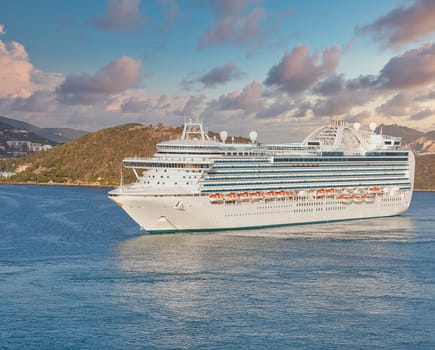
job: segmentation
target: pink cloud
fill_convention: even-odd
[[[265,81],[265,85],[275,86],[284,91],[291,94],[295,93],[299,93],[310,87],[322,78],[330,74],[334,73],[339,62],[340,50],[338,46],[334,46],[326,49],[321,55],[317,54],[309,55],[309,46],[298,46],[290,53],[285,54],[281,61],[276,65],[271,68]]]
[[[28,60],[28,56],[24,46],[19,43],[14,41],[6,43],[0,40],[0,89],[0,97],[8,97],[27,96],[31,94],[34,88],[34,84],[32,82],[33,65]]]
[[[432,0],[418,0],[409,7],[397,7],[385,15],[368,25],[357,29],[358,33],[367,33],[372,34],[375,39],[380,41],[386,45],[394,47],[399,46],[428,35],[435,32],[435,2]]]
[[[111,62],[97,72],[93,75],[85,73],[77,75],[68,75],[63,83],[56,90],[58,96],[61,102],[68,104],[75,104],[90,105],[102,101],[108,97],[115,94],[120,93],[128,89],[137,87],[142,79],[142,75],[141,70],[142,62],[126,56],[125,56]]]
[[[262,93],[263,88],[261,84],[255,81],[248,85],[240,92],[237,91],[231,92],[225,95],[221,95],[218,99],[210,102],[209,105],[212,109],[217,110],[243,110],[253,112],[257,111],[263,104],[260,98]]]

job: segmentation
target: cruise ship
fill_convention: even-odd
[[[263,144],[257,142],[257,133],[251,131],[248,142],[238,143],[223,130],[218,137],[209,137],[200,119],[187,119],[180,139],[158,143],[156,152],[151,158],[127,158],[123,160],[124,167],[132,170],[137,178],[137,182],[119,187],[109,192],[109,198],[116,202],[143,229],[151,233],[162,233],[245,229],[392,216],[398,215],[409,208],[413,190],[415,161],[412,151],[402,147],[401,138],[375,133],[376,124],[372,122],[366,130],[358,123],[350,125],[341,120],[330,119],[329,124],[319,128],[306,137],[301,143]]]

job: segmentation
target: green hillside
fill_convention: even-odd
[[[128,156],[151,156],[155,151],[155,146],[158,142],[175,138],[181,133],[181,128],[174,128],[167,126],[143,126],[139,124],[129,124],[106,129],[85,135],[77,139],[54,148],[42,153],[34,154],[23,159],[3,160],[0,164],[0,168],[13,171],[20,167],[27,169],[7,180],[11,182],[26,182],[49,183],[47,182],[78,184],[109,185],[119,184],[122,159]],[[133,181],[133,175],[129,170],[125,175],[125,181]]]
[[[143,157],[152,155],[156,150],[155,146],[158,142],[178,138],[182,131],[181,127],[176,128],[162,125],[154,126],[145,126],[138,124],[129,124],[106,129],[85,135],[75,140],[53,148],[45,152],[34,154],[25,158],[6,159],[0,160],[0,171],[21,171],[9,179],[2,179],[3,182],[61,183],[72,184],[82,184],[114,186],[119,184],[122,159],[126,157],[137,156]],[[435,154],[416,156],[416,166],[415,189],[435,190]],[[124,170],[124,179],[126,183],[134,181],[133,173],[129,170]],[[246,139],[236,137],[236,142],[247,141]],[[216,133],[208,133],[213,137]]]

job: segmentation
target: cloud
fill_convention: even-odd
[[[229,45],[242,46],[253,45],[258,40],[262,33],[261,25],[261,21],[265,18],[267,14],[264,8],[259,7],[251,8],[245,16],[245,10],[256,1],[242,0],[211,0],[212,10],[216,17],[215,21],[212,25],[202,36],[200,42],[200,48],[223,45]]]
[[[376,108],[376,112],[382,115],[388,116],[404,116],[408,115],[412,113],[412,109],[414,106],[414,98],[411,94],[405,93],[397,93],[392,97],[384,103]]]
[[[309,48],[306,46],[298,46],[290,53],[286,53],[279,63],[271,68],[264,83],[269,86],[275,86],[289,94],[300,93],[309,88],[319,80],[328,75],[334,73],[339,62],[340,50],[338,46],[334,46],[326,49],[321,55],[317,54],[309,55]]]
[[[32,88],[31,75],[33,68],[32,64],[28,61],[28,57],[23,45],[17,42],[11,41],[13,42],[5,43],[0,39],[0,67],[2,67],[0,70],[0,97],[13,96],[22,96],[31,94]]]
[[[149,99],[142,100],[134,96],[133,96],[129,98],[128,98],[122,103],[120,107],[120,111],[124,113],[144,113],[149,110],[150,110],[154,107]]]
[[[274,118],[288,113],[294,108],[294,104],[287,99],[279,99],[277,98],[269,105],[260,110],[256,113],[256,117],[261,119]]]
[[[234,91],[229,93],[225,95],[221,95],[217,100],[214,100],[209,103],[209,107],[215,110],[244,110],[250,112],[254,112],[262,108],[263,104],[261,98],[263,87],[259,82],[254,81],[248,85],[240,92]]]
[[[60,82],[63,77],[59,74],[44,72],[35,68],[29,60],[26,50],[23,45],[15,41],[7,42],[0,41],[0,98],[9,98],[13,99],[18,97],[25,98],[30,96],[34,91],[47,89],[51,90]]]
[[[342,95],[324,99],[320,99],[316,101],[312,107],[312,111],[314,116],[323,117],[331,117],[344,114],[350,112],[353,106],[352,102],[345,96]]]
[[[357,113],[353,115],[347,115],[345,119],[347,122],[351,123],[358,122],[361,124],[369,124],[369,120],[372,118],[372,114],[369,112],[365,110],[362,111]]]
[[[45,113],[53,110],[56,102],[56,97],[54,93],[50,91],[44,90],[35,91],[35,92],[27,98],[19,97],[14,99],[9,107],[11,110],[20,111],[34,112]]]
[[[2,35],[6,34],[6,32],[4,26],[5,25],[0,24],[0,35]]]
[[[313,93],[322,95],[323,96],[329,96],[334,95],[342,91],[346,88],[346,81],[343,74],[337,75],[333,74],[315,85],[312,90]]]
[[[58,87],[56,91],[60,101],[66,104],[74,104],[91,105],[102,101],[112,95],[120,93],[128,89],[137,87],[142,79],[141,66],[142,62],[129,57],[125,56],[111,62],[101,69],[93,75],[85,73],[68,75],[62,84]]]
[[[432,109],[427,108],[416,113],[411,116],[410,119],[415,121],[416,120],[422,120],[430,117],[434,115],[435,113],[435,111]]]
[[[241,73],[233,62],[229,62],[219,66],[215,67],[206,73],[198,77],[192,77],[195,75],[191,72],[190,77],[184,79],[181,83],[182,88],[189,90],[193,90],[198,83],[202,84],[203,87],[208,88],[212,88],[218,85],[224,84],[230,81],[240,77],[244,74]]]
[[[409,88],[424,85],[435,81],[435,44],[430,45],[424,45],[419,48],[406,51],[403,55],[394,57],[385,65],[381,71],[378,81],[383,88],[394,89],[398,89]]]
[[[221,66],[218,66],[210,70],[209,72],[198,78],[198,80],[202,83],[207,87],[213,87],[219,84],[223,84],[233,79],[240,77],[240,73],[237,68],[235,64],[231,62],[229,62]]]
[[[140,0],[109,0],[106,12],[100,17],[93,19],[92,22],[97,28],[107,30],[119,30],[123,31],[128,30],[134,30],[143,26],[146,21],[146,17],[141,12],[139,7],[140,3]]]
[[[409,7],[398,7],[366,26],[356,29],[357,33],[364,34],[371,34],[376,41],[380,41],[385,46],[397,47],[408,43],[435,32],[435,2],[432,0],[418,0]]]
[[[207,98],[206,95],[202,94],[200,95],[194,96],[190,96],[188,100],[186,102],[180,114],[186,116],[191,116],[198,115],[201,111],[203,108],[202,104],[203,105]]]

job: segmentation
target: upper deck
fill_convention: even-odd
[[[152,163],[169,164],[173,167],[185,167],[181,164],[189,163],[194,167],[206,168],[215,159],[245,157],[254,159],[271,159],[276,156],[310,156],[314,157],[323,156],[373,156],[377,153],[392,156],[401,150],[401,138],[375,133],[376,126],[374,123],[370,124],[370,130],[361,130],[359,122],[351,126],[340,120],[331,120],[329,125],[320,127],[309,135],[300,143],[276,144],[261,144],[256,141],[256,132],[250,132],[251,143],[235,143],[233,137],[231,142],[227,142],[227,134],[224,130],[220,134],[220,140],[210,138],[204,128],[201,121],[190,119],[185,123],[182,135],[179,139],[157,143],[157,151],[152,158],[128,158],[123,161],[127,167],[151,167]]]

